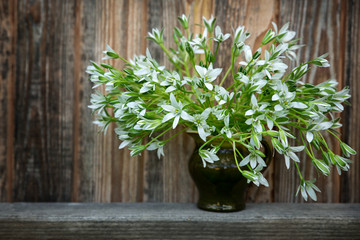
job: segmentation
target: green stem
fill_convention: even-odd
[[[342,142],[340,138],[334,133],[328,129],[326,131],[333,135],[340,143]]]
[[[203,149],[201,148],[203,148],[207,145],[212,141],[219,137],[220,136],[222,135],[218,135],[213,137],[212,137],[202,145],[199,149],[199,151]]]
[[[119,56],[119,60],[120,59],[129,65],[133,67],[135,66],[130,63],[130,62],[118,55]]]
[[[164,140],[167,142],[174,138],[180,134],[186,131],[188,128],[184,128],[184,129],[178,132],[172,136],[168,139]]]
[[[178,65],[173,61],[171,54],[171,52],[165,47],[163,43],[160,43],[159,45],[168,57],[168,58],[175,67]]]
[[[228,91],[232,88],[234,87],[235,83],[231,84],[233,85],[229,85],[231,86],[227,88],[227,92]]]
[[[169,128],[154,138],[145,145],[145,148],[151,144],[153,142],[166,133],[172,129],[172,127],[169,127]]]
[[[319,133],[320,136],[325,144],[323,144],[330,153],[331,151],[331,149],[329,149],[328,145],[327,145],[325,140],[321,133]]]
[[[234,64],[235,60],[234,51],[234,46],[233,46],[231,54],[231,65],[232,73],[233,79],[235,75]]]
[[[242,174],[242,171],[239,165],[236,154],[237,154],[237,149],[236,148],[235,141],[232,141],[233,150],[234,154],[234,158],[238,169]]]
[[[185,70],[188,77],[190,78],[191,76],[188,66],[188,63],[186,62],[185,61],[184,66]]]
[[[301,180],[302,182],[303,180],[303,178],[301,172],[297,163],[295,161],[294,163],[295,165],[299,176]]]
[[[232,68],[231,66],[230,66],[224,76],[219,85],[219,86],[223,86],[222,85],[224,82],[226,78],[230,72]]]
[[[215,59],[216,59],[219,48],[219,44],[220,45],[217,41],[217,45],[214,57],[213,62],[214,65],[215,63]]]

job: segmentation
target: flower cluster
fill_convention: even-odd
[[[205,149],[215,139],[222,138],[234,146],[235,159],[240,173],[253,183],[268,186],[267,181],[260,172],[266,165],[261,148],[264,137],[270,138],[275,151],[284,156],[287,169],[293,164],[297,169],[301,182],[299,190],[305,199],[309,196],[316,201],[315,191],[320,191],[311,181],[304,180],[298,165],[300,160],[296,153],[304,151],[309,155],[315,167],[324,175],[329,175],[331,166],[335,166],[340,173],[349,169],[349,156],[357,153],[352,148],[340,140],[335,129],[342,127],[336,114],[344,109],[343,104],[350,97],[348,88],[337,91],[337,81],[331,80],[315,85],[303,82],[302,78],[309,71],[311,66],[328,67],[329,64],[324,55],[291,69],[283,60],[293,61],[297,59],[296,50],[300,48],[295,37],[295,32],[288,30],[289,24],[285,24],[279,31],[275,23],[266,33],[259,47],[254,52],[246,42],[250,35],[243,26],[237,27],[233,33],[230,62],[230,67],[226,71],[214,65],[221,45],[225,41],[230,41],[231,33],[222,33],[221,27],[215,25],[216,18],[207,19],[203,18],[203,33],[194,35],[190,30],[188,18],[183,14],[178,20],[184,29],[175,28],[173,36],[176,48],[171,50],[164,46],[164,30],[153,29],[148,38],[159,46],[168,57],[173,66],[172,70],[162,66],[146,50],[146,56],[136,56],[131,60],[124,59],[108,46],[103,59],[120,59],[126,63],[126,68],[119,70],[108,64],[103,63],[99,65],[93,62],[87,69],[95,88],[104,85],[106,93],[97,92],[92,95],[90,107],[96,112],[96,123],[105,130],[112,121],[117,124],[116,133],[122,142],[120,148],[129,147],[132,157],[146,150],[157,150],[159,158],[164,155],[164,145],[174,137],[187,130],[197,131],[204,143],[199,152],[204,166],[220,159],[216,154],[221,145]],[[336,155],[329,147],[324,136],[324,132],[334,135],[341,145],[343,156]],[[244,146],[250,153],[244,157],[235,149],[235,144]],[[166,140],[164,134],[175,128],[176,133]],[[297,139],[297,146],[291,146],[289,139]],[[315,153],[315,149],[322,154],[322,160]],[[230,85],[225,88],[224,83],[227,78]]]

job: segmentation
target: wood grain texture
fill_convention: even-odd
[[[13,106],[14,100],[14,83],[13,81],[15,73],[15,59],[16,31],[16,19],[15,14],[16,2],[8,2],[4,1],[0,3],[0,17],[1,21],[0,26],[0,99],[0,114],[3,118],[0,122],[0,201],[12,201],[12,189],[13,165],[13,142],[14,138],[13,131],[14,126],[13,119],[13,114],[14,110]]]
[[[343,9],[342,1],[290,1],[284,0],[280,2],[280,14],[279,25],[281,26],[290,21],[290,28],[297,32],[297,36],[301,37],[300,43],[307,45],[299,50],[299,59],[296,64],[308,61],[328,52],[328,57],[331,68],[318,68],[311,66],[312,68],[304,78],[304,81],[316,84],[329,79],[336,79],[340,82],[339,91],[343,86],[343,78],[342,74],[343,68],[343,57],[344,45],[342,41],[342,36],[344,29],[342,29],[342,14],[347,14]],[[311,160],[305,153],[299,155],[301,161],[300,166],[302,174],[305,179],[309,180],[315,178],[319,179],[315,184],[321,189],[322,193],[318,195],[318,202],[339,202],[340,198],[340,178],[337,173],[336,169],[332,169],[331,175],[327,177],[322,176],[312,165]],[[283,158],[276,159],[275,177],[275,201],[280,202],[304,202],[303,198],[299,195],[295,196],[299,183],[296,168],[292,165],[289,171],[286,168]],[[336,153],[340,154],[340,150],[336,140],[329,134],[324,133],[324,136],[327,140],[331,149]],[[293,146],[298,144],[294,141],[292,141]]]
[[[127,149],[118,150],[119,142],[113,131],[116,126],[111,126],[105,136],[91,123],[94,119],[88,106],[93,88],[85,71],[90,59],[101,63],[102,53],[107,43],[123,57],[130,59],[136,54],[145,54],[146,48],[150,49],[152,55],[160,64],[170,67],[169,61],[159,48],[144,37],[154,28],[165,28],[165,46],[172,47],[172,28],[179,25],[176,18],[183,13],[189,16],[194,31],[203,32],[196,24],[201,23],[203,16],[209,18],[213,15],[224,32],[233,33],[233,28],[243,24],[252,35],[248,42],[253,48],[258,45],[273,20],[280,25],[290,21],[290,28],[297,31],[306,47],[300,51],[300,62],[305,61],[329,51],[330,68],[313,68],[305,79],[314,84],[332,77],[340,81],[339,89],[347,85],[351,88],[351,104],[342,115],[343,120],[342,139],[360,152],[360,99],[357,93],[360,89],[357,77],[360,73],[360,34],[359,1],[322,0],[316,1],[304,0],[254,0],[229,1],[211,0],[137,0],[133,1],[121,0],[98,1],[94,0],[63,1],[59,0],[9,0],[0,2],[0,114],[5,120],[0,122],[0,201],[29,201],[134,202],[138,201],[157,202],[196,202],[197,192],[188,172],[187,163],[194,147],[193,139],[185,135],[177,136],[165,149],[165,157],[158,159],[155,152],[146,152],[139,157],[131,158]],[[349,172],[339,176],[333,170],[330,178],[321,177],[310,165],[310,160],[301,155],[304,176],[308,179],[319,177],[317,184],[323,192],[318,195],[320,202],[360,202],[360,167],[358,156],[352,157],[353,162]],[[276,157],[264,174],[270,182],[270,188],[249,187],[248,202],[302,202],[301,197],[295,195],[298,183],[295,169],[286,170],[283,159]],[[220,49],[216,66],[227,69],[229,63],[231,40],[227,40]],[[106,60],[119,69],[125,66],[121,61]],[[340,151],[339,146],[327,135],[335,151]]]
[[[360,1],[347,1],[346,8],[345,23],[344,27],[345,33],[344,51],[345,55],[344,68],[344,84],[350,87],[350,92],[352,96],[350,100],[351,105],[345,108],[345,112],[342,116],[343,119],[342,140],[354,147],[358,154],[360,153],[360,99],[359,91],[360,87],[359,79],[360,71],[360,32],[359,28],[360,24]],[[352,161],[350,172],[344,174],[341,187],[341,202],[360,202],[360,176],[359,178],[360,168],[359,156],[360,155],[350,157]]]
[[[15,140],[14,144],[15,158],[15,173],[13,187],[13,201],[70,201],[71,191],[72,156],[73,148],[72,142],[73,120],[73,105],[74,93],[73,89],[74,59],[74,29],[67,26],[74,26],[75,6],[73,1],[19,1],[17,6],[18,30],[16,50],[16,60],[15,119]]]
[[[217,19],[217,24],[222,27],[222,31],[233,34],[234,29],[238,26],[245,26],[248,32],[251,33],[251,37],[248,39],[247,43],[252,49],[254,51],[260,46],[261,41],[269,27],[271,27],[271,22],[277,21],[278,7],[277,1],[266,1],[262,0],[252,1],[246,1],[246,0],[238,2],[230,1],[221,1],[219,0],[215,2],[215,15]],[[247,201],[252,202],[273,202],[273,188],[274,184],[273,179],[274,165],[274,161],[272,161],[263,175],[269,180],[270,187],[256,187],[255,185],[251,184],[248,191]],[[230,65],[232,41],[228,40],[221,45],[219,52],[216,67],[221,67],[224,69],[219,79],[221,79]],[[231,86],[231,79],[229,78],[224,83],[225,86]]]
[[[194,204],[164,203],[145,203],[79,204],[68,204],[62,203],[50,204],[46,203],[34,204],[25,203],[11,204],[1,203],[0,208],[0,238],[5,239],[122,239],[277,239],[360,239],[360,231],[358,227],[360,223],[360,204],[249,204],[244,211],[232,213],[216,213],[204,211],[197,209]]]
[[[87,1],[77,0],[75,4],[74,47],[74,64],[73,87],[74,91],[73,124],[73,147],[72,190],[71,201],[95,201],[95,187],[97,182],[95,178],[95,171],[96,167],[95,162],[99,150],[94,147],[100,142],[96,142],[97,136],[97,129],[92,123],[93,119],[90,108],[88,108],[90,96],[93,90],[88,74],[84,73],[91,60],[95,60],[99,56],[94,47],[97,41],[98,31],[95,19],[97,19],[99,14],[99,6],[98,1],[94,0]]]
[[[95,160],[96,162],[96,187],[95,191],[96,197],[96,201],[121,201],[125,202],[132,201],[142,201],[143,197],[144,173],[144,161],[142,157],[138,157],[131,159],[128,150],[117,150],[120,143],[115,135],[113,130],[115,126],[111,126],[105,136],[99,135],[96,141],[98,146]],[[99,8],[102,16],[97,21],[97,30],[101,29],[102,33],[97,40],[96,45],[98,57],[96,61],[101,62],[101,51],[105,49],[105,45],[108,44],[122,56],[128,59],[133,58],[134,55],[145,54],[146,47],[146,43],[143,36],[147,33],[147,24],[146,1],[102,1]],[[120,67],[124,65],[119,61],[110,61],[110,63],[116,67]]]

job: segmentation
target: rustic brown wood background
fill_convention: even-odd
[[[218,24],[227,32],[238,25],[245,25],[252,34],[251,45],[258,44],[273,20],[280,26],[289,21],[292,29],[296,30],[308,47],[301,50],[301,62],[328,52],[331,69],[312,69],[306,79],[310,82],[320,82],[329,78],[337,78],[340,83],[339,88],[350,85],[352,95],[351,104],[342,115],[343,119],[342,138],[360,153],[360,0],[325,0],[321,1],[307,0],[249,0],[233,1],[215,0],[211,1],[199,0],[163,1],[149,0],[140,1],[48,0],[1,0],[0,6],[0,201],[63,201],[106,202],[121,201],[196,202],[196,190],[188,174],[187,161],[193,148],[193,141],[186,136],[178,137],[166,149],[164,158],[158,160],[155,153],[148,152],[137,158],[131,159],[128,150],[118,150],[119,142],[110,130],[104,137],[92,123],[93,118],[88,107],[92,86],[85,71],[90,60],[100,61],[106,42],[126,58],[132,58],[134,54],[144,54],[147,47],[160,62],[167,64],[165,57],[155,45],[145,40],[146,33],[154,27],[163,27],[169,39],[172,27],[178,24],[176,18],[183,13],[191,15],[192,23],[199,23],[202,16],[216,16]],[[350,171],[339,176],[334,169],[330,178],[320,177],[312,166],[303,171],[307,178],[318,176],[317,184],[323,192],[319,196],[319,202],[360,202],[360,166],[359,157],[355,155]],[[268,189],[251,187],[248,196],[248,202],[303,202],[301,198],[295,195],[298,183],[294,167],[287,171],[283,160],[276,158],[265,172],[271,185]],[[226,67],[229,53],[226,49],[231,43],[227,40],[216,65]],[[310,166],[310,161],[303,158],[302,166]],[[120,68],[120,62],[111,62]],[[334,142],[333,147],[339,151]]]

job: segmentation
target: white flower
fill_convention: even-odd
[[[202,36],[202,37],[197,36],[191,41],[189,41],[184,37],[181,38],[181,42],[185,45],[187,43],[189,43],[190,47],[191,47],[194,54],[203,54],[205,53],[203,48],[204,48],[206,44],[206,39],[207,31],[206,28]]]
[[[259,133],[263,131],[262,124],[261,125],[261,120],[264,120],[264,115],[258,115],[260,116],[250,118],[245,121],[246,124],[251,126],[253,127],[255,132]]]
[[[279,44],[275,49],[273,54],[281,55],[282,54],[288,49],[288,44],[286,43],[281,43],[283,44]]]
[[[261,65],[259,66],[265,65],[265,66],[264,70],[269,79],[273,78],[272,77],[270,73],[274,73],[275,71],[280,72],[285,72],[285,70],[289,67],[279,59],[276,59],[270,60],[270,54],[266,49],[265,51],[265,58],[266,59],[257,61],[256,65]]]
[[[174,73],[170,74],[167,72],[164,73],[165,79],[165,80],[160,83],[161,86],[165,86],[168,88],[164,91],[167,92],[171,92],[175,90],[181,86],[183,86],[186,82],[186,80],[181,81],[180,76],[177,72],[172,72]]]
[[[261,122],[263,120],[265,120],[265,114],[269,111],[266,109],[269,104],[267,103],[260,103],[260,106],[258,103],[256,98],[254,94],[251,96],[251,100],[250,104],[252,108],[253,109],[248,110],[245,112],[245,116],[252,116],[252,117],[246,120],[245,123],[248,125],[252,125],[254,129],[255,132],[259,133],[263,131],[263,128]],[[258,115],[255,117],[252,115]]]
[[[245,59],[247,63],[251,61],[252,59],[253,54],[252,53],[250,46],[246,45],[244,46],[244,50],[243,50],[245,55]]]
[[[94,110],[92,111],[96,111],[97,110],[100,114],[103,111],[107,104],[107,99],[104,95],[99,92],[96,92],[96,94],[91,94],[91,99],[90,101],[92,105],[87,106],[92,109]]]
[[[247,179],[247,183],[252,182],[257,186],[259,186],[261,184],[267,187],[269,186],[268,182],[260,172],[262,167],[259,165],[255,170],[251,171],[245,170],[242,172],[243,176],[245,176]]]
[[[150,79],[148,77],[144,78],[148,81],[144,83],[139,92],[142,93],[144,93],[150,91],[150,90],[155,91],[155,87],[158,82],[159,84],[159,81],[157,77],[157,73],[158,72],[154,71],[153,70],[152,75]]]
[[[179,17],[178,18],[178,19],[184,28],[187,29],[188,27],[188,19],[185,14],[183,14]]]
[[[154,71],[163,71],[165,68],[165,66],[157,66],[157,65],[156,61],[152,59],[150,53],[148,49],[147,50],[147,57],[137,58],[135,58],[135,62],[136,68],[134,71],[134,74],[142,80],[149,80],[145,78],[148,77],[151,79],[151,77]]]
[[[295,61],[297,58],[297,54],[295,53],[295,49],[296,50],[304,46],[305,45],[293,45],[289,47],[285,53],[288,58],[293,61]]]
[[[240,72],[236,75],[236,79],[246,84],[250,83],[249,82],[249,80],[248,76],[247,76],[244,74]]]
[[[211,62],[208,68],[209,69],[196,65],[195,68],[200,77],[200,79],[209,90],[213,90],[213,85],[210,83],[212,82],[217,78],[222,71],[222,69],[220,68],[215,68],[214,70]]]
[[[137,117],[144,116],[146,112],[146,106],[142,99],[139,99],[139,100],[127,103],[126,105],[127,109],[130,113],[133,113],[137,115]]]
[[[314,133],[320,131],[330,129],[334,124],[333,122],[329,121],[325,121],[325,116],[321,116],[323,117],[316,118],[309,121],[309,126],[308,130],[306,134],[306,138],[309,143],[312,142],[312,141],[314,137]]]
[[[300,190],[301,192],[301,194],[305,201],[307,201],[309,195],[312,200],[317,201],[317,199],[315,191],[320,192],[321,192],[320,189],[313,184],[314,180],[312,181],[302,181],[302,182],[299,186],[296,195],[297,195]]]
[[[288,147],[281,153],[283,154],[285,159],[285,163],[288,170],[290,167],[290,159],[291,159],[296,162],[300,162],[300,161],[298,157],[295,153],[295,152],[299,152],[303,151],[305,147],[303,146],[296,146],[292,147]]]
[[[122,142],[119,147],[119,149],[121,149],[127,146],[130,146],[132,142],[132,138],[128,135],[128,132],[124,130],[120,127],[118,127],[115,129],[115,133],[116,133],[118,137]]]
[[[252,94],[251,98],[251,102],[250,104],[252,107],[253,108],[245,112],[245,116],[250,116],[258,112],[259,113],[264,113],[264,112],[266,108],[269,104],[267,103],[261,103],[261,105],[259,106],[256,98],[254,94]]]
[[[276,104],[274,108],[276,112],[277,111],[281,111],[285,109],[291,108],[304,109],[308,108],[308,107],[305,103],[299,102],[292,102],[292,101],[295,97],[295,92],[289,92],[287,85],[284,83],[279,82],[276,88],[275,88],[278,92],[279,93],[275,93],[272,97],[272,101],[279,101],[279,104]]]
[[[216,85],[215,88],[215,94],[216,92],[215,98],[219,105],[222,105],[226,103],[232,99],[234,95],[234,93],[233,91],[230,95],[229,93],[226,89],[220,86]]]
[[[157,150],[157,155],[160,160],[161,155],[162,156],[164,156],[164,150],[163,148],[165,143],[161,141],[156,140],[150,144],[147,148],[147,150]]]
[[[267,166],[265,162],[259,154],[261,153],[259,151],[252,148],[249,149],[250,152],[239,164],[241,167],[247,165],[249,162],[252,169],[255,169],[257,165],[260,165],[261,167],[265,167]]]
[[[221,31],[221,28],[218,26],[216,26],[215,30],[215,34],[214,41],[221,43],[222,42],[226,40],[230,37],[230,34],[228,33],[224,35]]]
[[[292,40],[295,37],[296,33],[297,32],[292,31],[288,31],[289,23],[287,23],[278,31],[277,25],[273,22],[272,22],[274,29],[278,37],[278,40],[282,42],[288,42]]]
[[[187,16],[184,14],[183,14],[178,18],[181,19],[183,21],[188,21]]]
[[[194,38],[191,42],[192,45],[201,49],[200,51],[203,53],[204,53],[204,49],[208,48],[207,47],[206,40],[207,40],[205,36],[200,37],[202,38],[198,37]],[[195,48],[193,48],[194,52],[196,51]],[[202,54],[199,52],[198,50],[198,54]]]
[[[226,134],[227,137],[230,138],[232,137],[232,133],[230,128],[229,125],[229,115],[227,115],[224,119],[224,125],[226,125],[222,128],[220,133],[225,134]]]
[[[211,163],[212,163],[219,160],[219,158],[216,154],[217,150],[218,149],[214,148],[210,150],[203,150],[203,149],[199,151],[199,154],[203,162],[203,166],[206,167],[206,162]]]
[[[163,119],[162,122],[165,122],[169,120],[174,118],[173,125],[173,129],[175,129],[180,119],[181,118],[188,121],[192,121],[194,119],[188,113],[183,110],[183,105],[180,101],[178,102],[177,102],[173,94],[171,92],[170,97],[170,99],[171,105],[161,105],[162,108],[169,113],[166,114]]]
[[[193,116],[193,121],[196,126],[197,126],[197,130],[201,139],[205,142],[206,142],[206,138],[211,134],[209,131],[210,130],[208,124],[206,123],[207,117],[208,119],[210,112],[211,114],[211,108],[206,108],[201,114],[197,114]]]
[[[236,46],[236,47],[240,49],[240,48],[244,46],[244,43],[246,39],[251,35],[247,33],[244,26],[240,26],[235,30],[234,39],[234,43]]]
[[[211,17],[208,21],[204,16],[203,18],[203,22],[207,30],[207,31],[211,32],[213,31],[216,19],[212,16]]]
[[[155,42],[159,44],[162,43],[163,43],[163,30],[161,31],[158,30],[160,29],[154,28],[152,29],[152,33],[148,32],[149,37],[147,38],[149,38]]]

